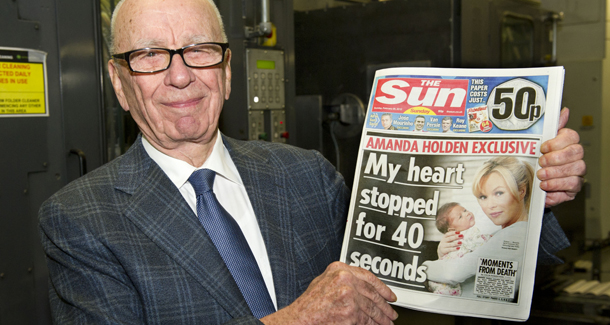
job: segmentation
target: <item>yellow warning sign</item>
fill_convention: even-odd
[[[0,117],[21,116],[48,116],[46,97],[46,88],[45,69],[44,62],[30,62],[36,58],[35,53],[22,51],[12,51],[5,48],[0,48]]]

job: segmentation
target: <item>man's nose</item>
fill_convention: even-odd
[[[183,88],[189,85],[194,79],[194,75],[192,69],[187,66],[184,62],[182,56],[176,53],[173,57],[170,66],[168,70],[167,80],[168,84],[174,86],[178,88]]]

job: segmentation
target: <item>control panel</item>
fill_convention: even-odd
[[[286,115],[285,110],[249,110],[248,115],[249,131],[248,140],[259,140],[286,143],[289,136],[286,125]]]
[[[248,140],[263,140],[265,141],[269,139],[265,130],[265,118],[263,110],[248,111],[248,120],[249,126],[248,130],[249,135]]]
[[[247,61],[247,77],[248,109],[284,109],[285,105],[285,101],[284,52],[279,50],[259,49],[246,49]]]
[[[246,49],[246,63],[248,106],[249,140],[260,140],[286,143],[288,138],[288,134],[286,126],[285,97],[284,52],[280,50],[264,49],[252,49]]]
[[[286,129],[285,118],[285,110],[270,110],[271,120],[271,133],[270,131],[272,137],[271,142],[277,142],[285,143],[288,137],[288,133]]]

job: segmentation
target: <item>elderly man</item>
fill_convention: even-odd
[[[142,134],[126,154],[67,186],[43,204],[40,213],[41,234],[50,272],[50,299],[55,323],[110,324],[246,324],[330,324],[391,324],[397,315],[388,303],[396,296],[370,272],[334,261],[338,258],[345,224],[349,194],[341,176],[318,153],[270,143],[237,141],[220,135],[217,125],[220,111],[231,90],[230,53],[217,9],[210,0],[126,0],[118,6],[113,17],[114,55],[108,65],[114,88],[123,108],[131,113]],[[579,191],[585,168],[576,132],[564,130],[559,137],[545,144],[540,176],[544,190],[552,191],[550,205],[564,201]],[[542,249],[554,252],[560,244]]]

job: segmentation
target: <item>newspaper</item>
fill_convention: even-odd
[[[361,141],[341,261],[370,270],[390,287],[398,297],[397,305],[420,310],[447,314],[523,321],[529,317],[538,247],[545,197],[536,175],[541,144],[556,135],[560,109],[564,72],[562,67],[519,69],[474,69],[396,68],[376,71]],[[438,244],[444,235],[450,243],[460,242],[461,247],[439,257]]]

